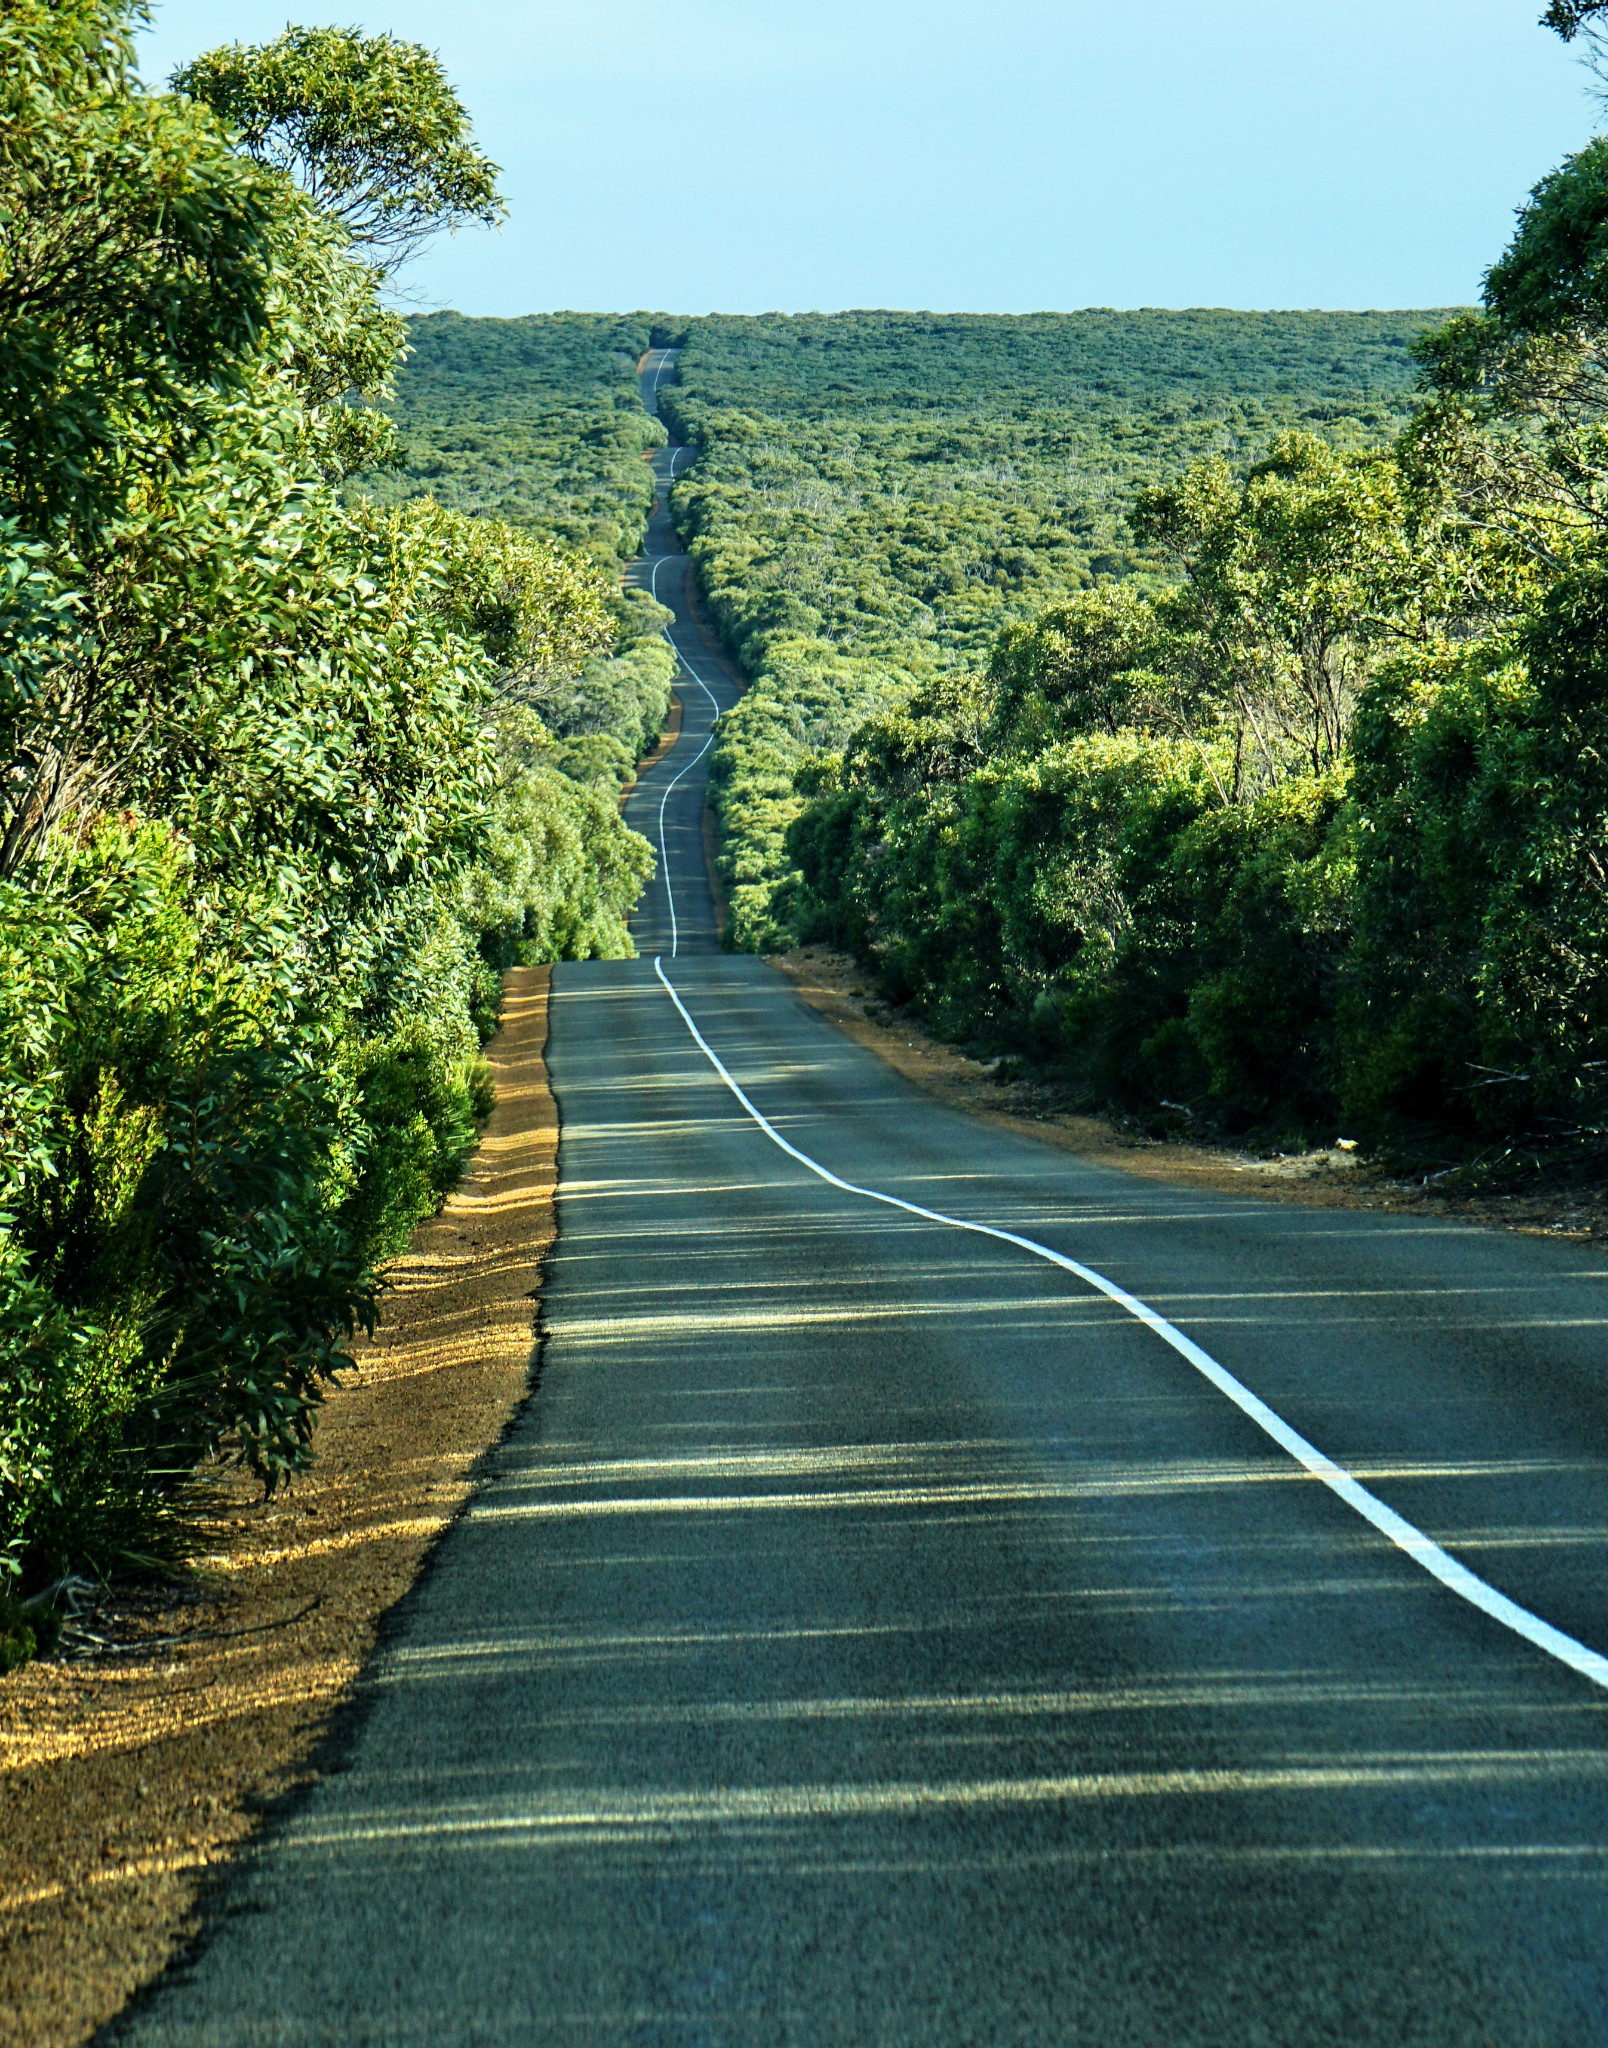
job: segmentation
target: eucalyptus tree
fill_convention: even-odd
[[[130,473],[157,450],[174,453],[195,428],[200,393],[240,377],[263,327],[273,286],[275,207],[267,179],[224,148],[216,123],[202,108],[138,90],[133,74],[130,10],[97,0],[10,0],[0,15],[0,500],[36,521],[101,513],[117,501]]]
[[[1193,465],[1177,482],[1142,493],[1132,516],[1136,534],[1166,551],[1182,572],[1182,584],[1159,601],[1178,730],[1224,727],[1232,740],[1232,769],[1220,787],[1233,802],[1296,773],[1320,774],[1339,763],[1358,694],[1377,648],[1402,636],[1397,598],[1409,579],[1408,542],[1399,476],[1389,457],[1342,455],[1312,436],[1282,436],[1269,457],[1238,479],[1222,460]]]
[[[386,34],[369,38],[347,29],[292,27],[271,44],[222,46],[198,58],[174,74],[174,89],[213,108],[247,156],[287,177],[347,233],[353,249],[384,272],[392,271],[436,233],[472,223],[492,225],[503,217],[495,166],[476,146],[465,110],[434,53]]]

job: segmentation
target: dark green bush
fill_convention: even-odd
[[[374,1308],[377,1266],[444,1197],[491,1106],[490,1074],[478,1051],[495,1026],[503,967],[519,960],[630,951],[624,921],[652,859],[611,798],[562,775],[532,703],[568,693],[595,656],[654,629],[599,573],[529,533],[422,501],[378,509],[346,474],[387,442],[381,411],[402,332],[348,236],[278,174],[245,162],[189,100],[143,90],[132,70],[131,9],[115,0],[25,1],[0,15],[0,303],[8,374],[0,379],[0,1579],[23,1587],[159,1564],[184,1551],[197,1461],[221,1452],[275,1486],[308,1461],[318,1402]],[[640,734],[653,697],[641,657],[634,691],[601,691],[593,726]]]

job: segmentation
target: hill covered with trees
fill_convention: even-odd
[[[1172,437],[1149,483],[1131,469],[1108,516],[1130,552],[1074,571],[1048,603],[1053,548],[1034,555],[982,627],[953,581],[921,584],[921,546],[884,568],[880,539],[927,490],[921,390],[876,351],[860,383],[841,376],[819,423],[798,396],[796,444],[750,416],[717,409],[692,335],[686,413],[712,452],[678,495],[717,610],[758,681],[725,730],[721,763],[741,944],[824,938],[851,949],[902,999],[957,1039],[1043,1061],[1085,1105],[1117,1105],[1171,1126],[1331,1142],[1337,1130],[1490,1181],[1549,1167],[1599,1175],[1608,1159],[1608,686],[1608,289],[1608,140],[1596,139],[1535,188],[1474,312],[1398,324],[1376,410],[1339,414],[1263,386],[1264,441],[1167,399],[1147,445]],[[982,492],[932,557],[974,573],[998,518]],[[873,595],[896,588],[906,606],[890,630],[850,625],[857,563]],[[881,390],[896,386],[906,468],[880,460]],[[829,487],[814,488],[815,448],[852,452]],[[754,389],[790,389],[762,350]],[[1075,534],[1073,501],[1062,493],[1052,526]],[[1553,9],[1570,34],[1598,8]],[[883,677],[870,684],[858,648],[876,648]]]
[[[1206,456],[1242,465],[1262,456],[1281,432],[1304,430],[1343,450],[1380,446],[1404,425],[1413,407],[1412,337],[1436,314],[1098,311],[1013,317],[869,313],[705,319],[685,324],[677,381],[665,389],[664,408],[701,457],[677,488],[675,506],[715,622],[754,684],[724,728],[713,769],[738,943],[777,944],[793,930],[783,835],[800,802],[792,780],[810,750],[838,748],[873,707],[922,679],[986,661],[995,636],[1056,600],[1105,579],[1158,590],[1173,576],[1165,550],[1136,532],[1127,516],[1136,491]]]
[[[408,319],[407,351],[389,407],[399,429],[395,468],[364,477],[360,492],[378,503],[401,504],[425,495],[453,509],[528,527],[608,565],[637,553],[653,500],[651,477],[642,456],[665,439],[664,428],[640,406],[635,366],[650,344],[657,316],[562,314],[481,320],[443,312]]]

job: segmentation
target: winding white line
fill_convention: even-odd
[[[709,749],[715,736],[715,727],[712,722],[711,730],[698,750],[667,784],[662,794],[658,817],[658,831],[661,871],[665,883],[671,926],[671,958],[678,955],[679,931],[666,842],[666,809],[669,796]],[[704,692],[711,705],[714,721],[718,722],[721,713],[718,701],[702,676],[668,634],[668,643],[680,664]],[[657,576],[666,556],[655,557],[650,583],[650,593],[657,602]]]
[[[660,351],[661,360],[656,369],[651,390],[657,412],[660,391],[666,374],[673,366],[670,351]],[[690,446],[682,445],[672,450],[669,471],[669,480],[672,484],[676,475],[676,456],[684,454],[691,456],[693,452]]]
[[[1315,1447],[1214,1358],[1148,1304],[1089,1267],[1033,1239],[1005,1229],[949,1215],[843,1179],[791,1143],[761,1113],[708,1043],[656,957],[655,971],[697,1045],[751,1119],[780,1150],[829,1186],[929,1222],[1003,1242],[1059,1267],[1112,1302],[1160,1337],[1291,1457],[1426,1572],[1473,1607],[1599,1687],[1608,1689],[1608,1658],[1551,1625],[1482,1580]]]

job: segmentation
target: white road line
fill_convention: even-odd
[[[664,878],[671,925],[671,958],[677,957],[679,938],[678,924],[666,842],[666,807],[671,793],[711,747],[715,734],[714,724],[701,746],[666,786],[662,794],[658,817],[658,835],[662,874]],[[714,721],[720,718],[720,705],[709,686],[672,638],[666,637],[679,663],[703,691],[711,706]],[[657,575],[666,557],[655,558],[650,580],[650,595],[657,601]]]
[[[670,351],[660,351],[661,359],[656,368],[651,389],[656,411],[660,392],[666,374],[673,366]],[[673,484],[676,474],[676,456],[683,454],[691,455],[692,451],[689,447],[683,446],[671,451],[671,459],[669,471],[669,479]]]
[[[761,1113],[710,1046],[656,957],[655,970],[695,1042],[748,1115],[779,1149],[828,1185],[926,1221],[1006,1243],[1061,1268],[1133,1316],[1188,1362],[1290,1456],[1426,1572],[1479,1611],[1598,1686],[1608,1690],[1608,1658],[1551,1625],[1483,1581],[1314,1446],[1214,1358],[1152,1307],[1093,1269],[1030,1238],[1005,1229],[951,1216],[841,1178],[787,1140]]]
[[[679,663],[703,691],[711,706],[713,714],[717,719],[722,715],[720,705],[712,690],[695,666],[672,637],[668,642]],[[664,561],[671,558],[662,556],[655,559],[654,566],[650,579],[650,593],[658,602],[656,586],[658,572]]]

